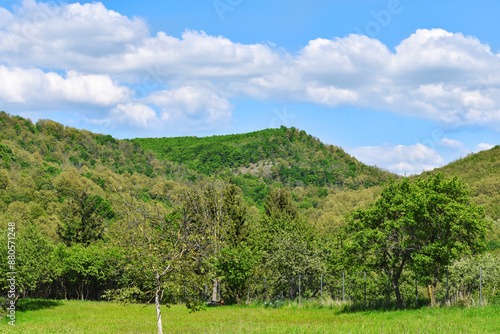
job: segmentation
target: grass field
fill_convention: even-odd
[[[461,308],[455,307],[432,308],[426,307],[412,310],[343,312],[340,307],[319,307],[312,304],[308,307],[284,306],[280,308],[265,308],[261,306],[230,306],[210,308],[191,314],[184,306],[177,305],[170,308],[162,307],[164,333],[500,333],[500,305],[490,305],[482,307]],[[118,303],[74,301],[21,300],[16,315],[16,326],[7,325],[7,319],[2,319],[0,326],[0,333],[156,333],[156,316],[154,307],[134,304],[126,306]]]

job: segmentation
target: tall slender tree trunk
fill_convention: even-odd
[[[213,301],[218,301],[217,294],[218,296],[218,285],[219,283],[217,279],[214,279],[213,282],[212,300]]]
[[[157,287],[155,294],[155,302],[157,317],[157,322],[158,334],[163,334],[162,323],[161,314],[159,293],[159,289]]]
[[[161,314],[160,303],[160,299],[161,283],[159,277],[158,271],[155,269],[156,278],[157,282],[156,283],[157,285],[155,291],[155,304],[157,316],[157,322],[158,334],[163,334],[162,323]]]
[[[82,279],[80,294],[82,302],[84,299],[84,283]]]
[[[432,296],[431,299],[431,306],[435,306],[436,304],[436,300],[435,295],[437,287],[438,279],[439,268],[438,266],[435,270],[433,281],[432,280],[431,287]]]
[[[241,291],[239,287],[237,287],[234,289],[235,293],[236,301],[239,306],[241,303]]]

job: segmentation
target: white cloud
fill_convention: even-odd
[[[103,75],[83,75],[71,70],[65,77],[53,72],[47,72],[37,69],[8,68],[0,64],[0,101],[15,108],[18,105],[22,105],[32,108],[36,107],[40,104],[47,104],[53,106],[58,103],[71,104],[75,103],[79,104],[103,106],[112,106],[128,98],[132,94],[128,88],[116,85],[109,76]]]
[[[332,107],[343,105],[390,111],[401,115],[422,117],[456,126],[483,125],[500,128],[500,55],[493,53],[488,45],[473,37],[440,29],[418,30],[392,50],[378,40],[354,34],[341,38],[312,40],[294,55],[266,44],[240,44],[221,36],[211,36],[201,31],[185,31],[179,39],[159,31],[154,37],[148,29],[146,22],[139,18],[130,18],[108,9],[100,2],[53,5],[29,0],[25,0],[20,7],[11,12],[0,7],[0,61],[3,78],[0,102],[28,106],[30,111],[41,102],[76,102],[91,105],[109,106],[109,110],[128,103],[151,104],[163,111],[159,122],[175,118],[195,122],[201,126],[215,126],[230,118],[232,110],[229,99],[238,96],[286,102],[305,102]],[[131,97],[125,86],[135,87],[140,96]],[[51,68],[55,72],[45,72],[40,68]]]
[[[458,76],[465,74],[471,74],[469,67],[486,69],[491,62],[492,53],[488,45],[483,44],[476,38],[464,35],[460,33],[451,33],[441,29],[419,29],[408,38],[401,42],[396,48],[395,69],[403,72],[408,75],[410,74],[419,78],[421,83],[433,83],[437,78],[440,83],[443,79],[454,79]],[[416,72],[424,69],[428,70],[423,73]]]
[[[128,47],[126,52],[111,55],[101,58],[99,62],[89,66],[88,70],[99,71],[110,71],[119,76],[134,74],[140,78],[151,73],[146,72],[145,69],[153,70],[153,74],[163,80],[226,80],[230,82],[245,80],[274,72],[282,66],[282,59],[266,45],[257,44],[251,45],[245,45],[233,42],[226,38],[210,36],[203,32],[191,31],[185,31],[180,39],[159,32],[156,36],[145,39],[138,43]]]
[[[10,50],[4,54],[0,58],[12,65],[25,66],[63,66],[68,67],[73,66],[77,69],[83,69],[85,62],[114,54],[126,52],[127,47],[139,43],[149,36],[149,32],[145,22],[136,18],[131,19],[111,10],[106,9],[102,3],[81,4],[77,3],[54,6],[44,3],[38,3],[33,0],[23,1],[23,6],[13,13],[12,25],[4,26],[3,37],[12,41]]]
[[[345,89],[339,89],[332,86],[327,87],[308,87],[306,91],[307,95],[312,101],[334,107],[343,104],[351,104],[359,99],[359,95],[356,92]]]
[[[437,142],[437,146],[443,149],[443,153],[447,151],[455,156],[464,156],[471,152],[470,151],[463,142],[454,139],[444,138],[442,140]]]
[[[232,107],[227,99],[222,98],[208,87],[183,86],[175,89],[153,92],[147,97],[137,101],[133,100],[119,104],[111,110],[107,117],[100,119],[88,119],[89,122],[109,128],[147,129],[152,129],[162,131],[175,129],[181,133],[185,131],[224,127],[231,119]],[[152,106],[160,109],[159,116]]]
[[[500,57],[492,53],[488,46],[479,42],[476,38],[436,29],[432,30],[419,30],[401,43],[394,52],[390,52],[387,47],[377,40],[362,36],[354,35],[330,40],[318,39],[311,41],[297,56],[284,59],[282,68],[266,75],[253,78],[244,83],[234,84],[242,93],[261,98],[285,98],[292,101],[304,101],[331,106],[336,106],[340,104],[388,110],[404,115],[423,117],[459,126],[468,125],[487,125],[500,124]]]
[[[151,94],[143,100],[146,103],[153,104],[162,108],[162,119],[171,123],[174,123],[183,128],[191,128],[205,125],[214,126],[220,126],[229,121],[232,114],[232,107],[227,99],[221,97],[214,91],[208,87],[183,86],[175,89],[155,92]]]
[[[118,104],[115,108],[111,110],[109,117],[103,120],[94,120],[91,122],[98,124],[103,124],[108,127],[116,127],[124,124],[133,128],[148,128],[157,124],[158,120],[155,111],[149,106],[139,103],[126,103],[122,104]]]
[[[390,146],[367,146],[355,148],[350,152],[358,159],[364,163],[370,165],[375,165],[401,175],[407,174],[408,175],[421,173],[423,171],[431,170],[442,165],[444,160],[435,150],[419,143],[418,144],[406,146],[402,145]]]
[[[0,8],[0,28],[2,28],[11,24],[13,17],[13,15],[7,10],[3,8]]]
[[[461,142],[457,140],[447,138],[443,138],[438,144],[438,145],[455,149],[461,149],[465,147],[465,145]]]
[[[493,148],[495,146],[488,143],[480,143],[475,147],[474,152],[476,152],[476,153],[484,150],[488,150]]]

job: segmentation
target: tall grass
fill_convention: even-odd
[[[500,333],[500,305],[492,303],[482,307],[438,307],[430,308],[426,306],[414,309],[400,310],[385,309],[356,311],[351,305],[328,299],[323,304],[316,301],[305,301],[299,305],[293,302],[285,304],[277,308],[255,304],[242,306],[231,306],[207,308],[199,312],[191,313],[183,305],[175,305],[169,308],[162,306],[164,333],[358,333]],[[103,302],[22,300],[17,311],[16,327],[12,328],[4,318],[0,324],[0,333],[156,333],[156,316],[154,306],[133,304],[126,306],[122,304]]]

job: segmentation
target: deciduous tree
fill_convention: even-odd
[[[208,238],[205,234],[206,226],[200,225],[198,220],[194,219],[193,214],[184,207],[177,207],[170,211],[157,202],[149,204],[140,200],[135,196],[121,195],[121,203],[119,207],[120,220],[115,223],[114,238],[114,244],[122,249],[123,268],[131,273],[132,282],[130,287],[119,290],[116,295],[118,299],[129,298],[137,293],[144,298],[154,299],[156,308],[158,333],[163,333],[160,305],[165,292],[172,294],[181,288],[180,282],[183,278],[187,280],[194,277],[193,267],[199,264],[204,256]]]
[[[349,237],[344,249],[346,257],[350,263],[362,264],[376,271],[382,272],[389,280],[395,293],[398,306],[402,307],[404,302],[400,290],[400,280],[404,269],[411,269],[420,275],[420,280],[428,282],[430,299],[434,302],[434,292],[438,279],[442,273],[442,268],[461,255],[478,252],[482,249],[488,224],[484,218],[484,211],[470,202],[470,193],[456,178],[446,179],[441,175],[431,176],[426,180],[411,181],[406,179],[399,183],[391,182],[387,184],[379,199],[371,207],[354,210],[350,216],[346,231]]]

